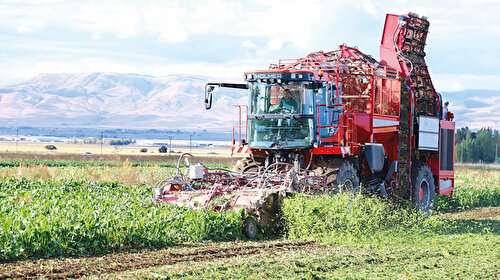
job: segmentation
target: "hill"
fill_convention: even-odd
[[[0,87],[0,122],[5,126],[62,127],[96,127],[115,128],[205,130],[230,132],[237,119],[236,110],[232,104],[246,104],[246,92],[242,90],[232,90],[220,89],[215,93],[213,110],[205,111],[203,103],[203,87],[210,78],[190,75],[172,75],[161,77],[133,74],[103,73],[84,73],[80,74],[41,74],[21,83]],[[484,90],[465,90],[454,92],[442,92],[444,99],[450,101],[450,110],[456,114],[457,127],[469,126],[471,128],[491,127],[500,130],[500,91]]]
[[[173,75],[158,77],[134,74],[100,73],[85,73],[83,74],[41,74],[19,84],[0,87],[0,120],[4,126],[17,126],[28,125],[38,127],[70,126],[81,127],[142,128],[228,130],[228,125],[232,125],[236,117],[236,111],[231,104],[246,104],[246,91],[218,91],[214,108],[208,112],[203,107],[203,90],[208,78],[204,77],[183,75]]]

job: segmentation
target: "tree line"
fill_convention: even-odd
[[[496,158],[496,156],[500,157],[500,138],[499,131],[488,128],[483,128],[476,132],[471,131],[468,127],[457,129],[455,136],[455,162],[479,163],[477,162],[487,163],[500,162],[500,159]],[[498,155],[496,153],[497,145],[499,146]]]

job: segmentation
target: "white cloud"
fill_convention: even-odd
[[[377,16],[377,13],[375,5],[370,1],[368,1],[364,3],[363,6],[364,11],[372,16]]]
[[[282,48],[283,44],[284,43],[282,38],[276,37],[275,38],[271,38],[268,42],[268,48],[271,50],[280,50]]]
[[[481,102],[486,104],[500,104],[500,96],[495,97],[491,98],[484,98],[477,96],[473,97],[470,97],[466,99],[468,100]]]
[[[242,42],[242,46],[246,48],[252,49],[257,47],[257,45],[251,41],[249,40],[245,40]]]
[[[188,39],[189,33],[183,22],[190,20],[187,13],[187,9],[172,7],[156,7],[151,5],[141,10],[141,14],[145,23],[143,27],[145,31],[157,35],[162,42],[173,43],[177,43],[182,42]]]
[[[4,84],[13,84],[43,73],[76,73],[99,72],[136,73],[145,74],[155,76],[163,76],[171,74],[185,74],[212,77],[228,81],[242,82],[243,72],[256,68],[265,68],[258,65],[259,61],[240,61],[229,64],[196,62],[190,63],[166,64],[156,63],[144,64],[131,61],[125,62],[115,61],[111,59],[97,59],[90,56],[83,56],[81,58],[69,61],[44,60],[37,58],[27,58],[23,60],[17,60],[15,66],[8,68],[0,68],[0,74],[5,80]]]
[[[87,55],[94,49],[98,51],[108,41],[115,38],[132,40],[151,35],[161,43],[151,41],[158,49],[170,44],[193,44],[212,36],[222,41],[229,37],[241,41],[242,52],[261,61],[257,68],[265,68],[270,58],[279,59],[280,54],[290,57],[299,57],[321,49],[326,51],[336,49],[343,41],[351,45],[360,45],[361,50],[378,57],[377,50],[385,12],[399,14],[413,11],[430,17],[431,27],[427,50],[431,69],[445,61],[434,53],[456,54],[457,64],[461,64],[462,70],[455,65],[447,65],[438,69],[453,69],[457,74],[442,72],[431,73],[437,91],[451,91],[474,88],[496,89],[500,76],[496,66],[489,66],[492,72],[485,75],[473,74],[474,69],[485,69],[484,64],[500,59],[494,47],[499,44],[500,24],[496,19],[500,9],[499,1],[464,1],[444,0],[437,3],[430,0],[417,1],[361,0],[348,2],[313,0],[309,1],[291,0],[251,0],[243,2],[224,0],[184,1],[178,0],[120,1],[116,0],[60,1],[25,0],[21,1],[1,1],[0,6],[0,28],[5,31],[16,31],[26,36],[33,34],[38,38],[45,38],[46,44],[32,43],[33,52],[42,50],[48,52],[47,46],[54,36],[44,32],[63,29],[68,33],[88,36],[101,45],[72,46],[62,45],[52,51],[51,61],[65,65],[73,63],[64,55],[57,61],[55,53],[72,54],[75,62],[81,60],[73,49],[87,48]],[[227,53],[223,63],[214,62],[213,65],[221,65],[220,71],[232,75],[233,67],[239,63],[249,63],[240,68],[253,69],[254,61],[244,61],[233,53]],[[93,57],[95,61],[103,61],[102,65],[136,65],[125,58],[129,56],[137,56],[124,45],[120,49],[124,54],[122,59],[98,56]],[[6,55],[0,60],[7,69],[17,66],[15,60],[28,61],[23,58]],[[192,60],[185,57],[175,57],[179,67],[187,69],[193,65]],[[465,52],[469,53],[483,46],[478,57],[464,57]],[[38,69],[45,73],[55,68],[49,65],[45,72],[37,66],[25,65],[27,69]],[[130,67],[138,70],[145,69],[148,65]],[[174,55],[166,53],[159,60]],[[374,26],[374,18],[381,24]],[[208,54],[206,62],[213,57]],[[7,44],[15,44],[15,39]],[[14,61],[7,65],[6,61]]]
[[[138,33],[138,27],[140,19],[137,10],[133,7],[118,3],[114,3],[112,6],[108,6],[95,3],[88,3],[80,7],[80,12],[74,15],[75,23],[81,28],[92,33],[92,38],[101,38],[102,34],[112,34],[119,38],[127,38],[136,36]]]
[[[16,31],[20,33],[30,33],[35,31],[44,27],[45,25],[43,22],[34,20],[26,20],[21,23],[16,27]]]
[[[432,80],[435,87],[438,92],[445,91],[455,91],[467,89],[483,89],[498,90],[498,85],[500,81],[500,75],[484,75],[462,74],[446,74],[437,73],[431,75]]]

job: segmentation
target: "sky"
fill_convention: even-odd
[[[497,89],[500,82],[500,20],[500,0],[451,1],[447,0],[414,1],[396,0],[306,1],[286,0],[208,0],[118,1],[0,0],[0,85],[15,84],[42,73],[67,73],[100,72],[134,73],[158,76],[173,74],[189,74],[229,80],[241,81],[245,70],[267,69],[269,63],[276,63],[278,59],[298,58],[319,50],[328,51],[337,49],[342,44],[358,47],[362,51],[379,59],[379,46],[386,13],[401,14],[412,12],[429,17],[430,27],[426,49],[426,59],[436,90],[440,92],[473,89]]]

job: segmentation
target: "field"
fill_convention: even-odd
[[[3,158],[0,162],[0,169],[4,178],[0,182],[0,278],[96,278],[235,279],[289,278],[294,279],[356,279],[365,278],[396,279],[498,279],[500,273],[500,169],[495,167],[458,166],[456,172],[456,191],[454,197],[440,197],[436,202],[437,211],[427,220],[407,205],[366,197],[358,197],[353,200],[345,196],[320,196],[312,198],[299,195],[284,200],[282,212],[282,231],[273,235],[261,235],[257,241],[246,240],[241,233],[241,213],[235,212],[214,213],[153,204],[150,200],[152,184],[171,173],[175,160],[156,161],[124,160],[120,159],[95,161],[41,159],[33,160],[24,159],[16,160]],[[224,167],[230,166],[234,159],[210,158]]]
[[[114,146],[106,144],[102,145],[102,150],[100,144],[86,144],[78,143],[76,144],[64,142],[49,142],[33,142],[21,141],[17,142],[11,141],[0,141],[0,153],[5,155],[10,154],[25,154],[41,156],[59,156],[82,155],[85,153],[91,153],[93,157],[116,155],[137,155],[141,156],[156,155],[163,155],[158,152],[159,147],[140,145],[134,145]],[[183,140],[172,140],[173,153],[178,154],[186,152],[190,152],[196,155],[204,155],[209,154],[215,156],[222,156],[227,157],[230,153],[230,141],[212,141],[213,147],[189,147],[189,141]],[[48,150],[44,148],[47,144],[56,146],[57,150]],[[147,149],[147,153],[139,152],[143,148]]]

